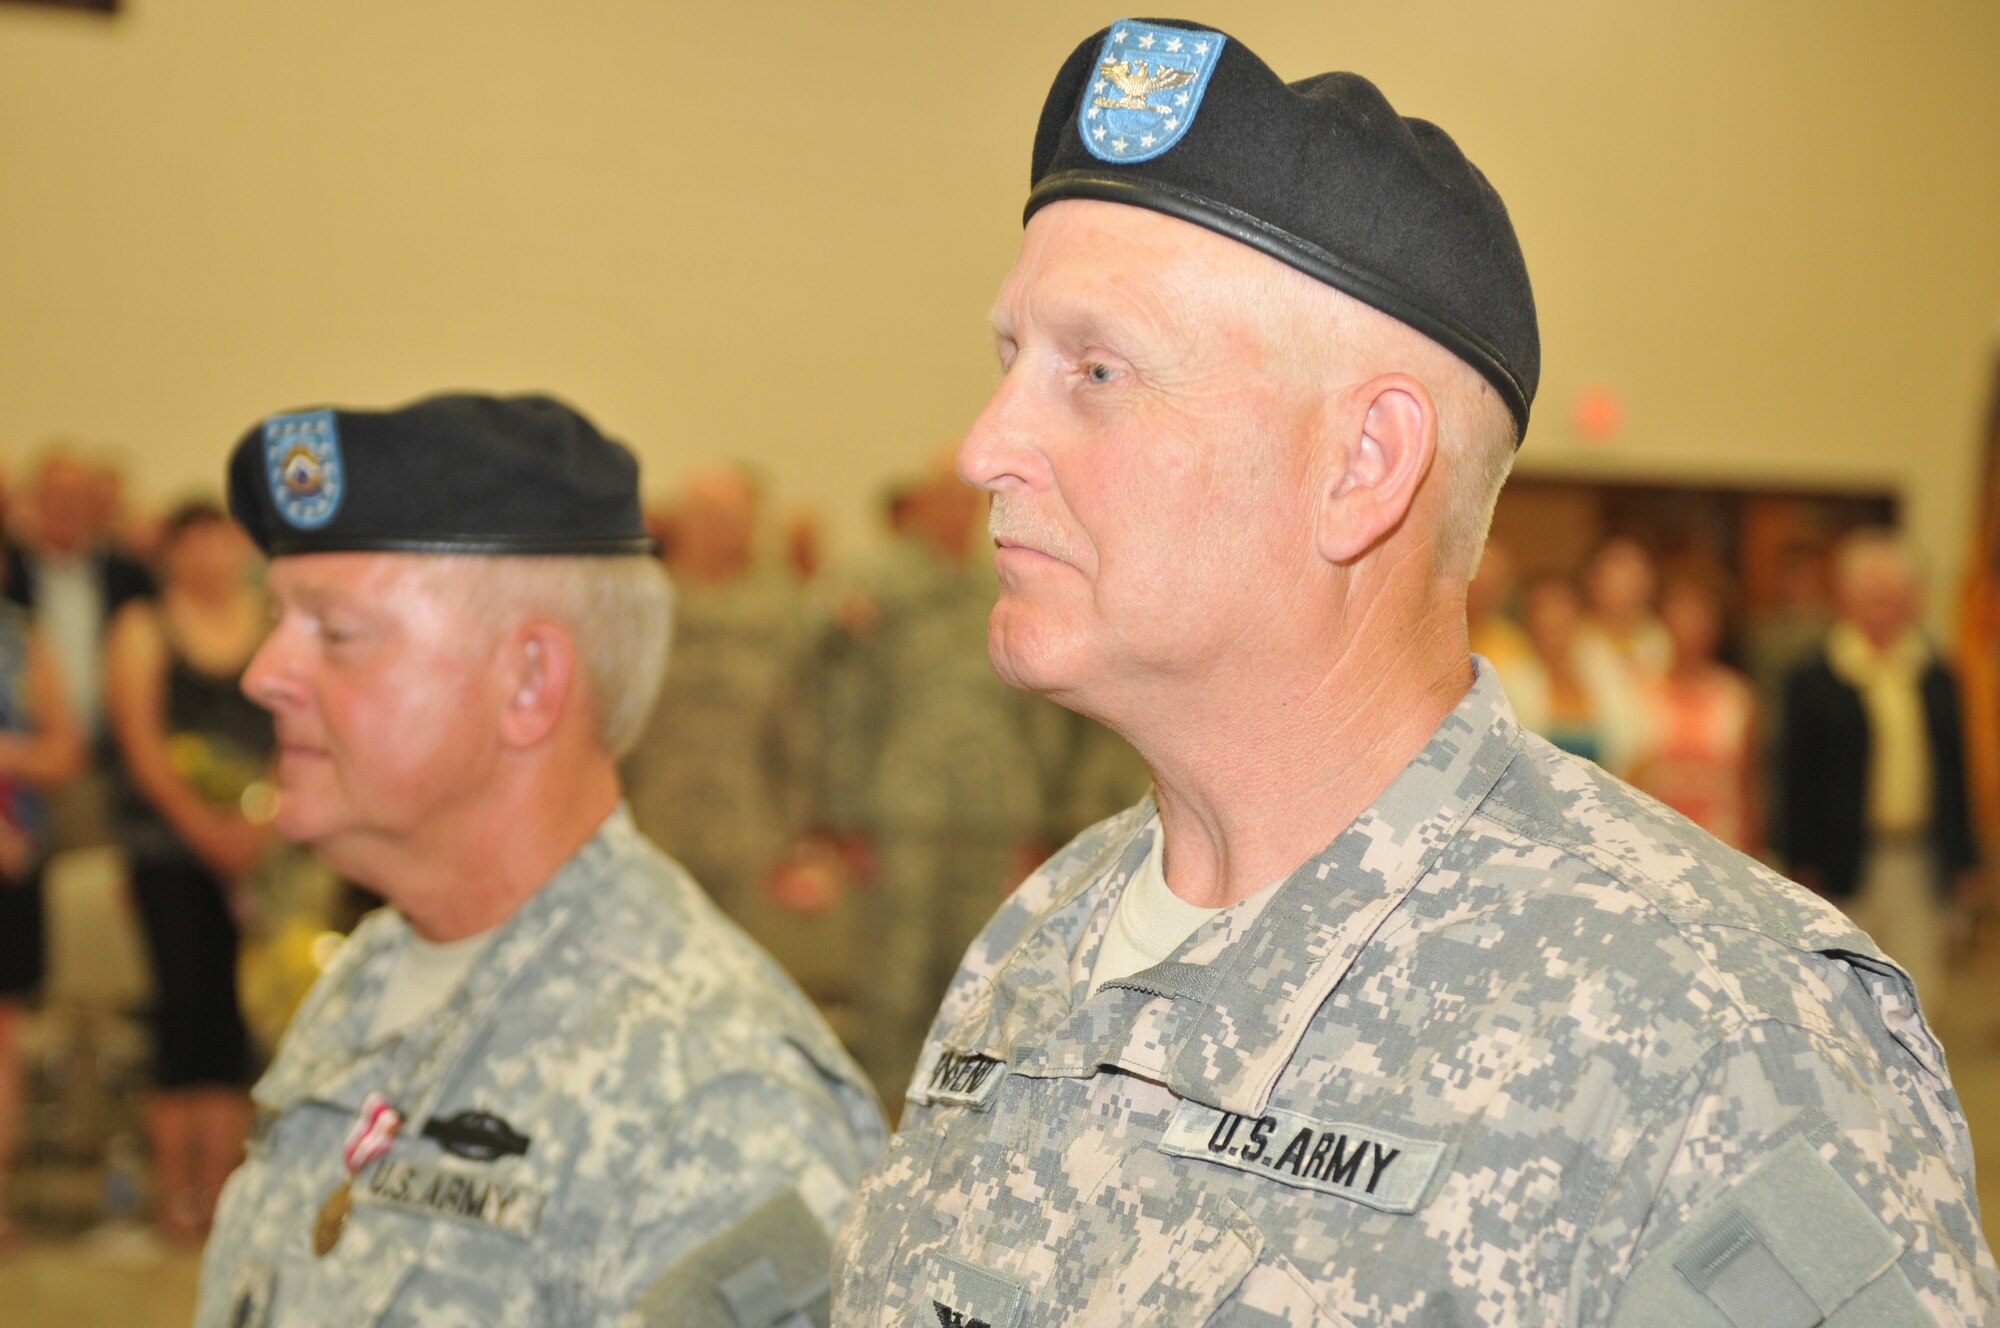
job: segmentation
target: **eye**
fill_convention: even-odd
[[[328,646],[339,646],[355,640],[359,635],[358,629],[349,623],[325,619],[319,619],[316,625],[319,637]]]
[[[1012,366],[1018,354],[1018,346],[1011,337],[997,336],[995,342],[995,351],[1001,372],[1006,373]]]
[[[1089,382],[1100,385],[1109,383],[1117,379],[1116,371],[1104,363],[1095,361],[1085,361],[1082,367],[1084,375]]]

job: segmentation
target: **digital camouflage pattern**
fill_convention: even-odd
[[[1996,1300],[1996,1267],[1980,1233],[1965,1120],[1905,976],[1834,910],[1592,767],[1521,731],[1484,664],[1470,693],[1374,805],[1274,892],[1222,912],[1164,963],[1084,997],[1118,891],[1142,862],[1159,825],[1150,801],[1085,833],[1028,880],[976,941],[937,1018],[898,1133],[840,1232],[835,1267],[835,1323],[1015,1327],[1056,1324],[1805,1325],[1984,1324]]]
[[[260,1120],[246,1161],[228,1184],[203,1266],[198,1325],[517,1325],[690,1322],[673,1314],[726,1279],[752,1302],[824,1317],[826,1288],[784,1279],[764,1254],[826,1240],[883,1137],[879,1110],[856,1069],[790,982],[710,905],[687,875],[638,835],[623,809],[502,928],[445,1007],[406,1034],[363,1045],[385,978],[411,933],[402,918],[385,909],[362,923],[312,992],[254,1094]],[[352,1217],[323,1259],[311,1249],[316,1216],[343,1176],[342,1143],[367,1093],[382,1093],[405,1118],[389,1152],[355,1177]]]

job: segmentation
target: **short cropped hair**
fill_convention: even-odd
[[[1383,372],[1400,371],[1418,379],[1429,390],[1438,418],[1438,445],[1432,481],[1441,484],[1438,532],[1433,551],[1433,575],[1468,583],[1476,573],[1500,491],[1514,464],[1520,435],[1512,413],[1496,391],[1470,364],[1416,330],[1330,287],[1315,287],[1288,271],[1271,273],[1261,289],[1252,289],[1269,319],[1277,319],[1302,371],[1323,381],[1337,373],[1355,381]],[[1310,291],[1309,312],[1301,322],[1299,305],[1282,311],[1275,301],[1285,292]]]
[[[423,557],[424,567],[451,576],[453,592],[462,597],[472,622],[496,636],[522,618],[545,617],[563,627],[572,638],[586,684],[596,736],[606,752],[615,759],[624,756],[637,741],[656,700],[664,676],[670,644],[672,588],[662,563],[650,553],[608,556],[566,555],[440,555]]]

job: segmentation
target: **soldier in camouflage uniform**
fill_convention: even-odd
[[[755,556],[761,497],[754,478],[734,466],[712,466],[689,474],[673,513],[674,542],[668,559],[676,590],[672,657],[659,698],[634,748],[619,764],[626,795],[639,831],[679,861],[736,923],[744,928],[827,1009],[839,1011],[848,1000],[851,909],[840,902],[808,918],[783,907],[768,886],[771,873],[804,830],[814,805],[816,727],[807,674],[824,615],[792,577],[760,566]]]
[[[907,492],[908,528],[861,577],[841,616],[845,626],[827,689],[826,821],[836,834],[859,844],[873,871],[856,900],[864,946],[856,953],[857,1055],[883,1094],[899,1094],[909,1079],[929,1021],[967,946],[1007,891],[1034,864],[1046,823],[1051,753],[1064,725],[1061,711],[999,682],[985,654],[985,622],[995,595],[990,565],[972,552],[980,499],[946,471],[927,476]]]
[[[711,467],[690,474],[674,513],[675,543],[668,560],[676,591],[672,658],[658,699],[636,745],[619,764],[626,795],[641,831],[682,863],[739,924],[761,889],[763,876],[796,835],[805,752],[796,696],[798,675],[814,627],[790,578],[763,576],[754,559],[759,496],[748,477],[729,467]]]
[[[1908,977],[1833,910],[1593,767],[1523,732],[1466,640],[1464,589],[1532,397],[1540,357],[1524,264],[1499,198],[1436,127],[1403,119],[1361,78],[1336,74],[1289,86],[1223,33],[1124,21],[1084,42],[1058,76],[1037,139],[1027,235],[995,310],[1003,381],[961,451],[961,472],[991,493],[1001,589],[990,636],[998,670],[1127,732],[1154,772],[1156,796],[1085,833],[1031,876],[976,941],[934,1024],[896,1140],[860,1191],[835,1253],[836,1324],[1012,1328],[1059,1324],[1888,1326],[1988,1323],[2000,1281],[1979,1226],[1966,1124]]]
[[[613,765],[642,722],[666,656],[667,588],[640,521],[632,457],[553,400],[451,396],[380,413],[322,410],[272,416],[241,442],[231,464],[232,509],[270,554],[276,625],[245,676],[244,689],[277,717],[280,829],[392,903],[359,926],[306,1001],[254,1095],[260,1118],[246,1161],[228,1184],[203,1265],[199,1325],[824,1323],[830,1234],[882,1135],[866,1082],[798,991],[631,823]]]

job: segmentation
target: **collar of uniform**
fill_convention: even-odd
[[[1156,809],[1150,793],[1135,807],[1087,833],[1081,841],[1066,848],[1037,872],[1065,882],[1042,908],[1001,943],[1003,954],[938,1041],[948,1049],[1010,1059],[1017,1050],[1044,1043],[1048,1035],[1070,1019],[1088,979],[1075,968],[1094,904],[1118,890],[1141,867],[1149,850]],[[1008,914],[1031,887],[1024,885],[989,926],[989,934],[1008,925]]]
[[[1147,1021],[1091,1003],[1077,1009],[1071,963],[1093,900],[1136,872],[1150,844],[1150,805],[1076,862],[1071,882],[1029,926],[943,1042],[950,1049],[987,1054],[1026,1074],[1077,1073],[1099,1064],[1118,1064],[1165,1081],[1175,1094],[1221,1110],[1258,1117],[1315,1015],[1365,947],[1423,876],[1440,850],[1486,798],[1521,748],[1521,733],[1490,666],[1478,660],[1474,685],[1416,756],[1360,816],[1283,884],[1241,936],[1205,965],[1201,963],[1228,914],[1208,924],[1163,963],[1103,989],[1172,1000],[1172,1018]],[[1129,1045],[1143,1029],[1147,1046]]]
[[[1438,853],[1486,798],[1521,748],[1521,736],[1491,666],[1477,660],[1473,686],[1389,786],[1326,849],[1292,874],[1240,942],[1228,948],[1201,1014],[1169,1065],[1168,1085],[1179,1095],[1228,1112],[1262,1115],[1277,1081],[1322,1005],[1368,943],[1429,868]]]
[[[1426,872],[1437,855],[1495,786],[1522,746],[1520,733],[1491,666],[1476,659],[1474,685],[1388,787],[1324,851],[1298,869],[1264,910],[1246,937],[1226,954],[1204,1011],[1169,1067],[1168,1085],[1179,1095],[1227,1111],[1261,1116],[1279,1077],[1318,1011],[1361,952]]]
[[[356,1106],[370,1090],[385,1094],[409,1120],[425,1110],[490,1006],[509,990],[547,943],[594,896],[593,884],[638,838],[628,808],[622,803],[566,863],[501,926],[490,947],[439,1011],[416,1028],[370,1045],[365,1038],[391,962],[408,942],[412,931],[402,916],[386,908],[366,919],[300,1009],[275,1061],[252,1091],[257,1107],[278,1112],[304,1099]]]

